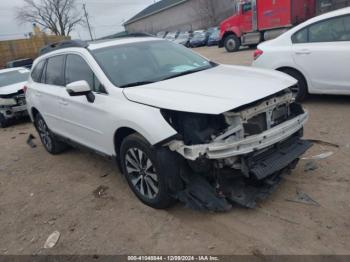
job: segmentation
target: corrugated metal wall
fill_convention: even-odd
[[[217,26],[224,19],[233,14],[235,7],[236,0],[212,0],[215,8],[215,18],[213,19],[206,15],[205,14],[205,7],[201,6],[202,1],[198,0],[189,0],[187,2],[174,7],[132,23],[126,26],[126,30],[130,32],[141,32],[156,33],[160,31],[187,30],[205,29],[212,26]]]
[[[40,49],[47,44],[56,42],[61,41],[68,38],[67,37],[57,36],[48,36],[44,35],[43,37],[34,37],[30,39],[11,40],[7,41],[0,41],[0,68],[4,68],[7,62],[18,59],[27,58],[31,58],[35,59],[37,56]]]
[[[350,0],[317,0],[317,13],[320,14],[325,13],[331,11],[349,6],[350,6]]]

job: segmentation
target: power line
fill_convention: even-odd
[[[89,21],[88,16],[86,9],[86,5],[84,2],[83,7],[83,8],[86,19],[89,31],[91,39],[92,41],[93,39],[92,33]]]

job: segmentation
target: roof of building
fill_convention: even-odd
[[[149,6],[124,23],[124,25],[127,25],[134,22],[144,18],[160,12],[173,7],[174,6],[181,4],[187,1],[188,0],[161,0]]]

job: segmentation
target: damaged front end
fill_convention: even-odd
[[[308,113],[303,110],[301,106],[294,101],[292,94],[288,89],[272,96],[219,115],[208,115],[162,110],[162,114],[167,121],[179,134],[178,138],[166,144],[171,151],[176,152],[182,156],[184,160],[183,169],[181,177],[186,185],[184,189],[175,193],[175,197],[196,209],[225,210],[229,209],[232,203],[236,203],[246,207],[254,208],[258,199],[263,199],[271,193],[281,180],[283,175],[295,167],[301,155],[311,147],[311,142],[301,139],[303,132],[303,127],[308,118]]]
[[[18,92],[10,94],[0,94],[0,112],[1,122],[9,121],[11,119],[20,117],[25,116],[27,115],[27,111],[25,95],[23,91],[23,90],[18,91]]]

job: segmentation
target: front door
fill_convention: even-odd
[[[64,135],[76,142],[80,144],[96,150],[102,153],[107,153],[105,149],[111,147],[106,143],[112,143],[106,139],[110,136],[106,135],[109,114],[106,111],[109,97],[108,95],[86,61],[79,55],[73,54],[69,54],[66,59],[65,76],[65,82],[68,84],[76,81],[85,80],[90,86],[95,96],[95,101],[91,104],[85,96],[71,96],[66,92],[64,97],[61,97],[61,111],[65,133]]]

